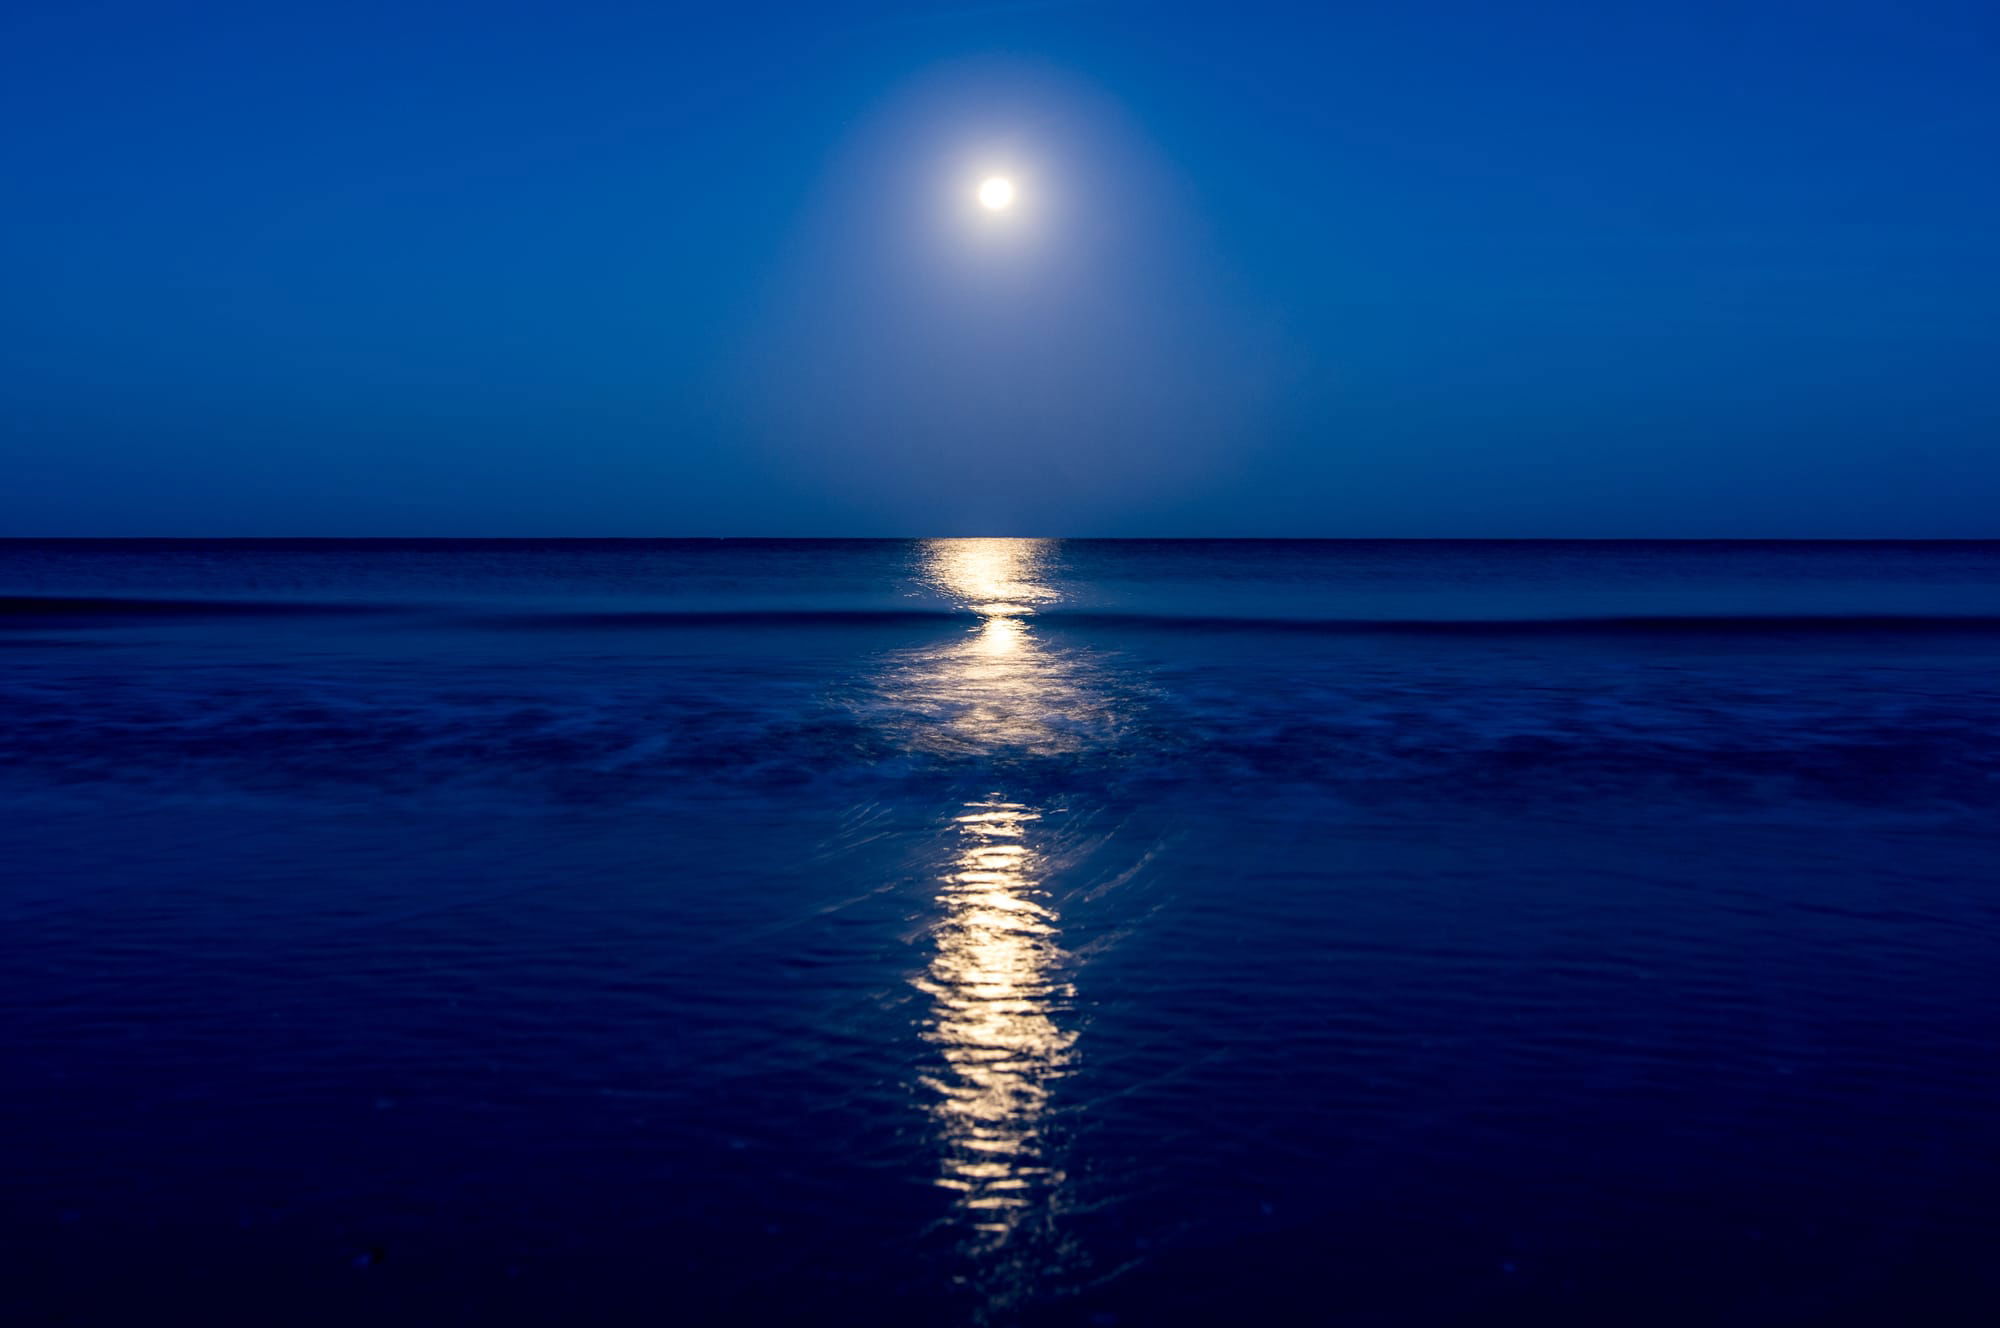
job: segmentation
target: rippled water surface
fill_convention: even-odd
[[[1991,1322],[2000,1311],[2000,856],[2000,545],[1122,543],[992,540],[915,542],[0,543],[1,1309],[30,1322],[194,1322],[1521,1323]]]

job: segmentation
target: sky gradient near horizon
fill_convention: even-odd
[[[2000,10],[1976,3],[1551,3],[1508,15],[1469,0],[1372,5],[830,2],[818,5],[31,4],[0,17],[0,535],[1052,535],[2000,537]],[[1016,176],[1021,205],[998,218],[968,204],[981,173]]]

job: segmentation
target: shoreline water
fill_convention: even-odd
[[[2000,615],[2000,549],[1673,552],[1355,550],[1300,559],[1257,548],[1004,541],[640,550],[461,549],[63,553],[0,542],[0,593],[98,605],[0,629],[0,926],[9,937],[1,1221],[21,1315],[117,1318],[164,1300],[216,1322],[385,1320],[795,1316],[850,1322],[1188,1323],[1306,1304],[1379,1322],[1948,1321],[2000,1292],[1966,1240],[2000,1176],[1993,860],[2000,789],[2000,638],[1948,616]],[[1216,618],[1282,606],[1450,606],[1444,626],[1306,630]],[[1619,601],[1692,605],[1702,626],[1492,626],[1496,612]],[[243,610],[250,601],[386,606],[354,615]],[[1718,626],[1745,604],[1821,615]]]

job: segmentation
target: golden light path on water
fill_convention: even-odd
[[[1064,1179],[1042,1146],[1041,1130],[1053,1081],[1064,1071],[1076,1036],[1058,1025],[1056,1016],[1072,994],[1057,974],[1065,956],[1055,915],[1034,897],[1036,856],[1026,839],[1039,814],[1024,805],[993,798],[968,805],[955,821],[960,843],[954,870],[942,879],[939,899],[946,916],[934,933],[936,952],[920,986],[932,999],[927,1036],[939,1049],[947,1072],[926,1082],[936,1095],[933,1113],[943,1145],[940,1184],[958,1193],[957,1205],[981,1232],[1003,1235],[1047,1203],[1050,1191]]]
[[[973,616],[968,630],[946,641],[888,661],[875,680],[877,716],[911,749],[928,755],[979,760],[1011,756],[1049,756],[1080,751],[1101,741],[1117,718],[1096,680],[1073,653],[1054,652],[1035,640],[1033,614],[1061,598],[1046,577],[1056,542],[1039,540],[931,540],[922,547],[918,573],[928,590]]]
[[[935,953],[917,985],[931,1000],[924,1036],[937,1048],[943,1065],[925,1080],[940,1147],[939,1184],[955,1193],[955,1205],[971,1228],[996,1244],[1048,1215],[1064,1176],[1045,1134],[1052,1089],[1072,1061],[1077,1036],[1060,1022],[1074,995],[1063,975],[1070,958],[1061,946],[1060,919],[1044,900],[1037,834],[1046,810],[995,793],[964,805],[950,821],[947,868],[936,883],[941,919],[931,934]],[[955,753],[993,754],[1067,749],[1074,733],[1060,718],[1089,708],[1089,691],[1034,641],[1028,621],[1035,608],[1059,597],[1039,576],[1052,547],[1034,539],[934,541],[924,548],[924,576],[933,588],[978,615],[978,625],[963,641],[928,655],[901,678]]]

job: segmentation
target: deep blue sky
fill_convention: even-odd
[[[1813,3],[979,4],[156,4],[76,1],[0,12],[0,534],[517,534],[2000,535],[2000,10],[1986,3]],[[995,161],[1022,176],[1024,208],[998,228],[961,207],[971,175]]]

